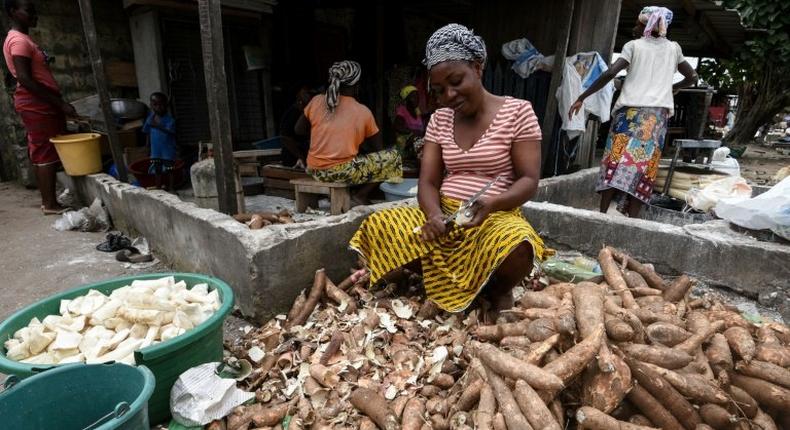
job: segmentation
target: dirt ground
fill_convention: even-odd
[[[758,185],[771,186],[775,185],[777,181],[773,178],[782,167],[790,166],[790,155],[786,155],[782,154],[772,147],[754,144],[749,146],[740,159],[738,159],[741,169],[741,175],[750,183]]]
[[[144,269],[131,268],[115,260],[114,254],[97,251],[94,246],[104,241],[105,233],[60,232],[51,227],[57,216],[42,216],[40,209],[40,196],[36,190],[28,190],[14,183],[2,182],[0,186],[0,276],[3,298],[0,302],[0,321],[4,320],[21,308],[54,294],[86,284],[120,276],[167,271],[171,269],[160,263]],[[225,320],[225,338],[232,340],[242,335],[249,323],[231,315]],[[5,376],[0,372],[0,382]]]
[[[0,321],[5,319],[20,308],[58,292],[66,290],[85,284],[115,277],[167,269],[157,266],[141,271],[126,268],[123,263],[115,261],[114,254],[97,251],[95,247],[104,240],[105,233],[59,232],[51,226],[58,216],[43,216],[40,210],[40,196],[36,190],[28,190],[14,183],[0,183],[0,237],[2,241],[0,248],[0,277],[3,281],[3,299],[0,303]]]

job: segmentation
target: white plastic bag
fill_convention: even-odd
[[[733,176],[740,176],[740,167],[738,162],[736,159],[729,157],[731,150],[727,147],[721,147],[715,150],[711,158],[710,166],[723,173]]]
[[[171,413],[178,422],[186,426],[201,426],[226,416],[236,407],[254,398],[256,393],[246,392],[236,388],[236,380],[218,376],[215,372],[220,363],[214,362],[200,365],[192,368],[181,374],[171,389],[170,398],[170,405]]]
[[[717,216],[739,226],[753,230],[769,229],[783,238],[790,240],[790,177],[787,177],[766,192],[754,198],[745,200],[731,199],[721,199],[715,207],[715,212]]]
[[[751,197],[752,189],[742,177],[730,176],[713,182],[701,189],[693,188],[686,194],[686,201],[688,205],[695,209],[703,212],[707,212],[713,208],[721,199],[733,199],[737,201],[748,199]]]
[[[80,211],[70,211],[65,213],[53,223],[53,228],[59,231],[66,231],[79,229],[85,221],[85,215]]]
[[[85,232],[106,231],[110,229],[110,221],[107,213],[100,200],[97,197],[93,202],[90,207],[80,209],[79,211],[71,211],[64,213],[62,217],[56,220],[53,224],[53,228],[59,231],[78,230]]]

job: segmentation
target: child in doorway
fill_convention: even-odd
[[[176,140],[175,121],[168,111],[168,98],[164,93],[156,92],[150,95],[150,106],[151,110],[143,126],[142,132],[148,135],[148,144],[150,148],[151,165],[148,173],[156,175],[156,188],[162,188],[164,174],[173,168],[176,157]],[[173,189],[173,175],[169,175],[168,191]]]

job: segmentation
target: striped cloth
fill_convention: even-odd
[[[528,101],[507,97],[492,122],[480,138],[468,151],[464,151],[456,145],[453,132],[454,112],[451,108],[438,109],[432,116],[426,131],[425,140],[436,143],[440,145],[447,174],[442,183],[441,192],[445,196],[460,200],[467,200],[494,178],[501,175],[501,179],[489,189],[486,195],[497,195],[509,189],[515,179],[515,174],[511,154],[511,145],[531,141],[540,141],[542,137],[540,127],[531,105]]]
[[[386,274],[413,261],[420,261],[426,297],[448,312],[458,312],[467,308],[508,255],[523,242],[531,243],[534,259],[543,260],[550,251],[546,249],[540,237],[523,216],[519,208],[491,213],[480,227],[466,229],[454,225],[447,234],[434,242],[424,242],[414,228],[424,225],[425,217],[419,207],[398,207],[377,212],[366,218],[350,242],[350,248],[359,253],[371,275],[371,284],[375,284]],[[443,213],[450,214],[459,208],[461,201],[442,197],[441,204]]]

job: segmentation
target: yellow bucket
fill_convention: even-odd
[[[100,134],[96,133],[79,133],[53,137],[50,140],[54,145],[63,165],[65,172],[71,176],[81,176],[101,172],[102,168],[100,144]]]

